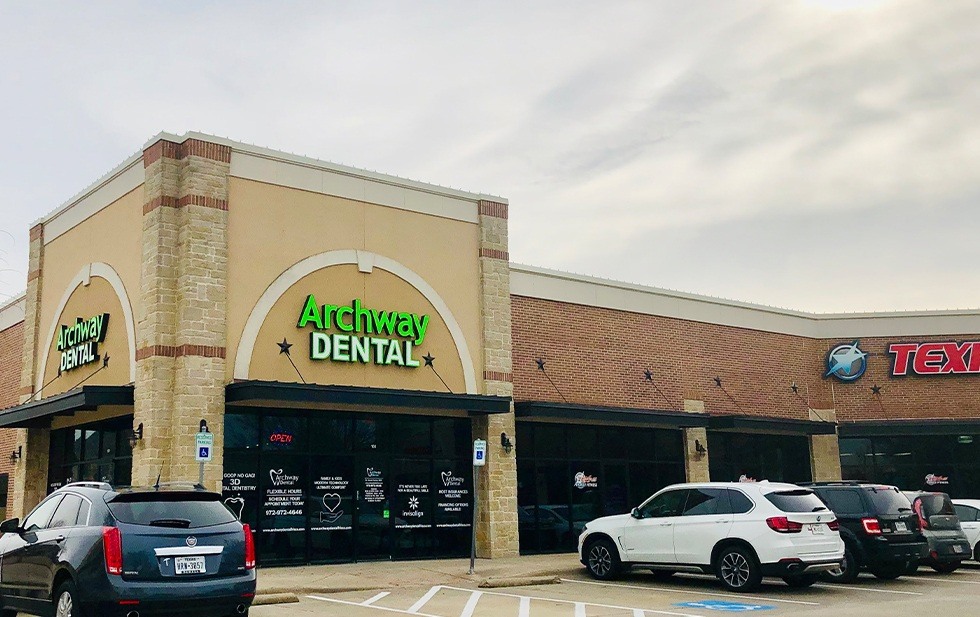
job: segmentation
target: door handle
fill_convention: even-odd
[[[63,535],[60,535],[55,538],[56,543],[57,542],[60,543],[65,541],[66,539],[67,538]]]
[[[662,526],[666,527],[671,526],[674,524],[670,522],[662,522],[658,524],[660,525],[658,526]]]

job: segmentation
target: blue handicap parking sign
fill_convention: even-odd
[[[722,601],[708,600],[673,604],[674,606],[690,608],[698,608],[726,612],[746,612],[772,610],[773,606]]]
[[[202,447],[200,448],[199,449],[199,458],[205,459],[210,458],[209,455],[209,447]]]

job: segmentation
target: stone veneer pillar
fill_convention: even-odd
[[[49,429],[17,429],[16,444],[22,457],[14,463],[9,516],[22,518],[46,495],[49,451]],[[42,268],[44,245],[43,225],[38,224],[30,230],[29,259],[25,308],[23,361],[21,375],[20,403],[25,403],[34,396],[38,355],[39,318],[41,306]]]
[[[685,467],[685,477],[687,482],[710,482],[709,463],[710,451],[705,454],[698,454],[696,448],[696,442],[700,442],[704,447],[708,448],[707,430],[702,427],[683,428]],[[702,413],[706,410],[703,400],[684,399],[684,411],[689,412]]]
[[[480,238],[480,271],[481,275],[483,331],[484,394],[497,396],[512,397],[512,344],[507,217],[508,204],[489,201],[479,201]],[[516,452],[520,445],[516,443],[514,414],[512,405],[508,414],[495,414],[474,420],[473,427],[474,438],[486,439],[488,443],[487,464],[480,474],[477,531],[477,555],[483,558],[494,558],[518,555],[517,487]],[[509,454],[501,447],[500,434],[505,432],[515,447]]]
[[[137,347],[137,387],[135,392],[134,423],[144,425],[144,440],[133,449],[133,484],[153,484],[159,474],[162,481],[198,481],[198,465],[194,460],[194,436],[204,418],[215,435],[214,460],[205,466],[205,485],[214,490],[220,489],[222,462],[226,332],[228,174],[230,166],[230,147],[189,139],[180,144],[162,140],[150,145],[143,153],[145,171],[140,306],[136,325]]]
[[[838,435],[836,433],[827,435],[811,435],[809,439],[811,462],[812,481],[840,481],[842,477]],[[825,422],[836,422],[836,409],[810,409],[810,419]]]

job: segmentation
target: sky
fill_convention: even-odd
[[[813,312],[980,308],[980,4],[974,0],[645,0],[634,2],[295,2],[41,3],[0,1],[0,109],[5,135],[0,148],[0,303],[26,285],[28,228],[139,149],[156,133],[196,131],[431,183],[502,196],[510,201],[510,256],[520,263],[658,287]]]

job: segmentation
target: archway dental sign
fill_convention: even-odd
[[[298,329],[311,326],[315,329],[310,333],[310,359],[342,362],[419,367],[419,362],[413,358],[413,349],[423,342],[429,322],[429,316],[412,313],[365,308],[359,299],[354,299],[350,305],[319,305],[314,295],[310,294],[306,299],[297,324]],[[331,329],[339,332],[328,333]]]
[[[66,372],[81,366],[98,361],[100,357],[98,353],[98,344],[104,341],[110,316],[107,312],[84,320],[78,316],[75,324],[70,326],[61,325],[58,331],[56,350],[61,352],[59,371]]]

